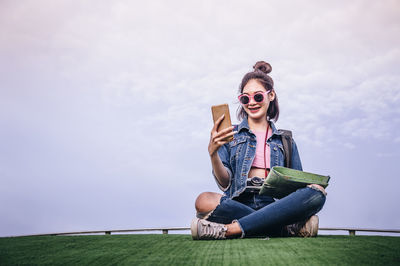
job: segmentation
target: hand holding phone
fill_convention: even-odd
[[[228,104],[220,104],[222,105],[211,106],[214,123],[215,125],[217,121],[219,122],[217,125],[216,131],[219,132],[223,130],[232,126],[230,117],[229,108]],[[233,140],[233,136],[225,136],[227,137],[223,139],[229,141]],[[224,116],[221,121],[217,120],[222,116]]]
[[[211,136],[208,150],[209,150],[210,157],[224,144],[233,140],[233,136],[236,132],[233,131],[233,126],[231,125],[231,121],[230,117],[228,104],[221,104],[223,105],[211,106],[214,123],[214,126],[211,132]]]

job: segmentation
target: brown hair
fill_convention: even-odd
[[[272,79],[268,74],[272,71],[272,67],[269,63],[262,61],[258,61],[253,67],[254,71],[247,73],[243,78],[239,88],[239,93],[242,93],[244,88],[249,81],[254,79],[261,83],[267,91],[270,90],[274,90],[274,83]],[[279,117],[279,108],[278,99],[275,91],[275,96],[274,100],[270,102],[267,112],[267,120],[272,120],[277,121]],[[237,111],[237,117],[239,121],[247,117],[247,114],[241,105],[240,105]]]

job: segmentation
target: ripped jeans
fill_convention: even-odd
[[[198,217],[201,218],[206,218],[208,221],[225,224],[229,224],[234,221],[237,221],[242,230],[242,237],[266,236],[275,237],[286,236],[285,226],[299,222],[304,221],[321,210],[325,202],[326,198],[325,194],[316,188],[306,187],[300,189],[281,199],[275,201],[272,197],[255,193],[244,193],[235,199],[230,199],[226,196],[221,197],[219,206],[206,217]]]

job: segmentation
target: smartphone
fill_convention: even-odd
[[[211,107],[212,114],[214,123],[224,114],[225,114],[224,118],[219,125],[217,129],[217,132],[224,129],[232,126],[231,121],[229,109],[228,104],[223,104],[219,105],[216,105]],[[233,140],[233,136],[230,136],[230,137],[223,139],[226,140],[231,141]]]

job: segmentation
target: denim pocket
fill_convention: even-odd
[[[246,138],[247,139],[245,136],[241,136],[241,137],[234,138],[234,140],[230,142],[229,141],[229,146],[232,148],[242,143],[246,142]]]

